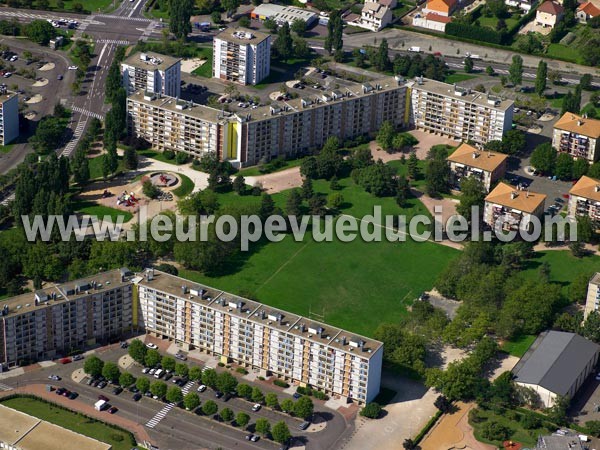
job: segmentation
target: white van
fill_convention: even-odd
[[[159,369],[154,373],[154,377],[158,379],[162,377],[164,373],[164,371],[163,369]]]

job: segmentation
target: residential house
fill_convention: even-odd
[[[429,13],[437,14],[443,16],[447,17],[451,16],[453,12],[457,9],[459,4],[457,0],[427,0],[426,7],[422,11],[425,15]]]
[[[452,21],[452,17],[445,16],[431,12],[424,15],[417,14],[413,20],[413,25],[416,26],[429,29],[436,31],[445,32],[446,25]]]
[[[555,331],[548,331],[540,334],[525,354],[513,369],[514,380],[517,385],[533,389],[538,395],[543,406],[549,408],[554,405],[558,397],[573,398],[590,374],[594,372],[600,352],[600,346],[574,333]]]
[[[379,31],[389,25],[393,19],[392,9],[380,2],[366,1],[361,12],[361,16],[356,23],[357,26],[368,29],[375,32]]]
[[[535,24],[544,27],[548,27],[552,28],[562,20],[564,14],[564,10],[563,6],[558,3],[553,1],[547,0],[539,6],[536,12]]]
[[[450,168],[450,185],[455,189],[460,189],[460,183],[463,178],[474,177],[482,182],[487,193],[493,185],[505,176],[508,155],[489,151],[481,151],[469,144],[463,143],[447,158]]]
[[[575,14],[576,18],[579,23],[587,23],[587,21],[595,17],[600,16],[600,9],[593,4],[593,3],[589,1],[579,5],[577,9]]]
[[[552,146],[558,151],[567,153],[576,158],[582,158],[587,160],[591,163],[598,161],[600,157],[599,144],[600,146],[600,120],[592,119],[572,113],[566,112],[554,125]]]
[[[600,181],[586,176],[582,176],[569,192],[568,211],[568,217],[575,218],[585,216],[589,217],[592,221],[600,224]]]
[[[503,231],[517,231],[523,227],[528,227],[533,217],[541,218],[544,210],[544,203],[547,195],[517,189],[511,185],[501,182],[491,191],[485,199],[484,212],[484,222],[492,228],[497,228]]]

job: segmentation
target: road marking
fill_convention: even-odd
[[[128,40],[117,40],[103,39],[99,39],[95,41],[97,42],[95,43],[104,44],[108,44],[123,45],[127,46],[131,44]]]
[[[171,409],[176,406],[175,403],[170,403],[165,405],[162,409],[155,414],[155,416],[144,425],[149,428],[155,428],[158,423],[166,416]],[[184,385],[184,386],[181,390],[183,395],[186,395],[194,385],[194,381],[190,381]]]
[[[128,17],[131,18],[131,17],[135,12],[139,6],[140,4],[143,0],[138,0],[138,2],[134,5],[129,14]]]
[[[104,116],[100,114],[75,106],[72,106],[72,110],[77,112],[83,115],[96,118],[100,120],[104,120]]]
[[[2,383],[0,383],[0,391],[9,391],[14,389],[12,387]],[[14,193],[13,196],[14,198]]]
[[[119,16],[104,14],[100,14],[93,16],[93,18],[100,17],[100,18],[117,19],[129,21],[147,22],[151,22],[152,20],[150,19],[137,17],[133,17]]]

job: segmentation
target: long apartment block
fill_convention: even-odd
[[[400,78],[386,77],[367,83],[348,83],[333,90],[249,110],[238,112],[228,112],[152,93],[139,91],[128,97],[127,103],[129,132],[148,141],[158,150],[182,151],[196,157],[209,153],[215,153],[221,159],[230,161],[234,165],[240,167],[258,164],[262,160],[266,160],[280,156],[292,157],[321,148],[329,136],[336,136],[343,140],[376,132],[386,120],[398,127],[408,125],[406,83]]]
[[[284,379],[312,385],[330,394],[337,395],[363,403],[372,401],[379,391],[382,365],[383,346],[380,342],[294,314],[271,307],[155,270],[148,270],[136,280],[139,299],[139,326],[144,328],[147,333],[172,341],[187,349],[199,349],[221,358],[223,362],[232,361],[244,366],[276,374]]]
[[[493,140],[501,140],[504,133],[512,128],[514,102],[495,96],[421,77],[418,77],[412,84],[410,89],[411,105],[410,115],[412,124],[415,128],[464,142],[471,141],[477,144],[484,144]]]
[[[131,274],[126,268],[98,274],[94,276],[63,284],[56,284],[37,291],[10,298],[2,302],[0,313],[0,364],[11,367],[33,361],[65,355],[93,344],[107,342],[118,338],[124,333],[131,331],[133,316],[133,285],[131,281]]]

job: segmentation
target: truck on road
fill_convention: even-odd
[[[420,53],[421,51],[420,47],[416,46],[412,46],[408,48],[408,52],[413,52]]]
[[[106,408],[108,404],[106,400],[98,400],[95,404],[94,406],[97,411],[102,411]]]
[[[475,60],[477,60],[481,59],[480,55],[476,54],[473,54],[469,52],[467,52],[466,54],[465,52],[465,57],[468,58]]]

